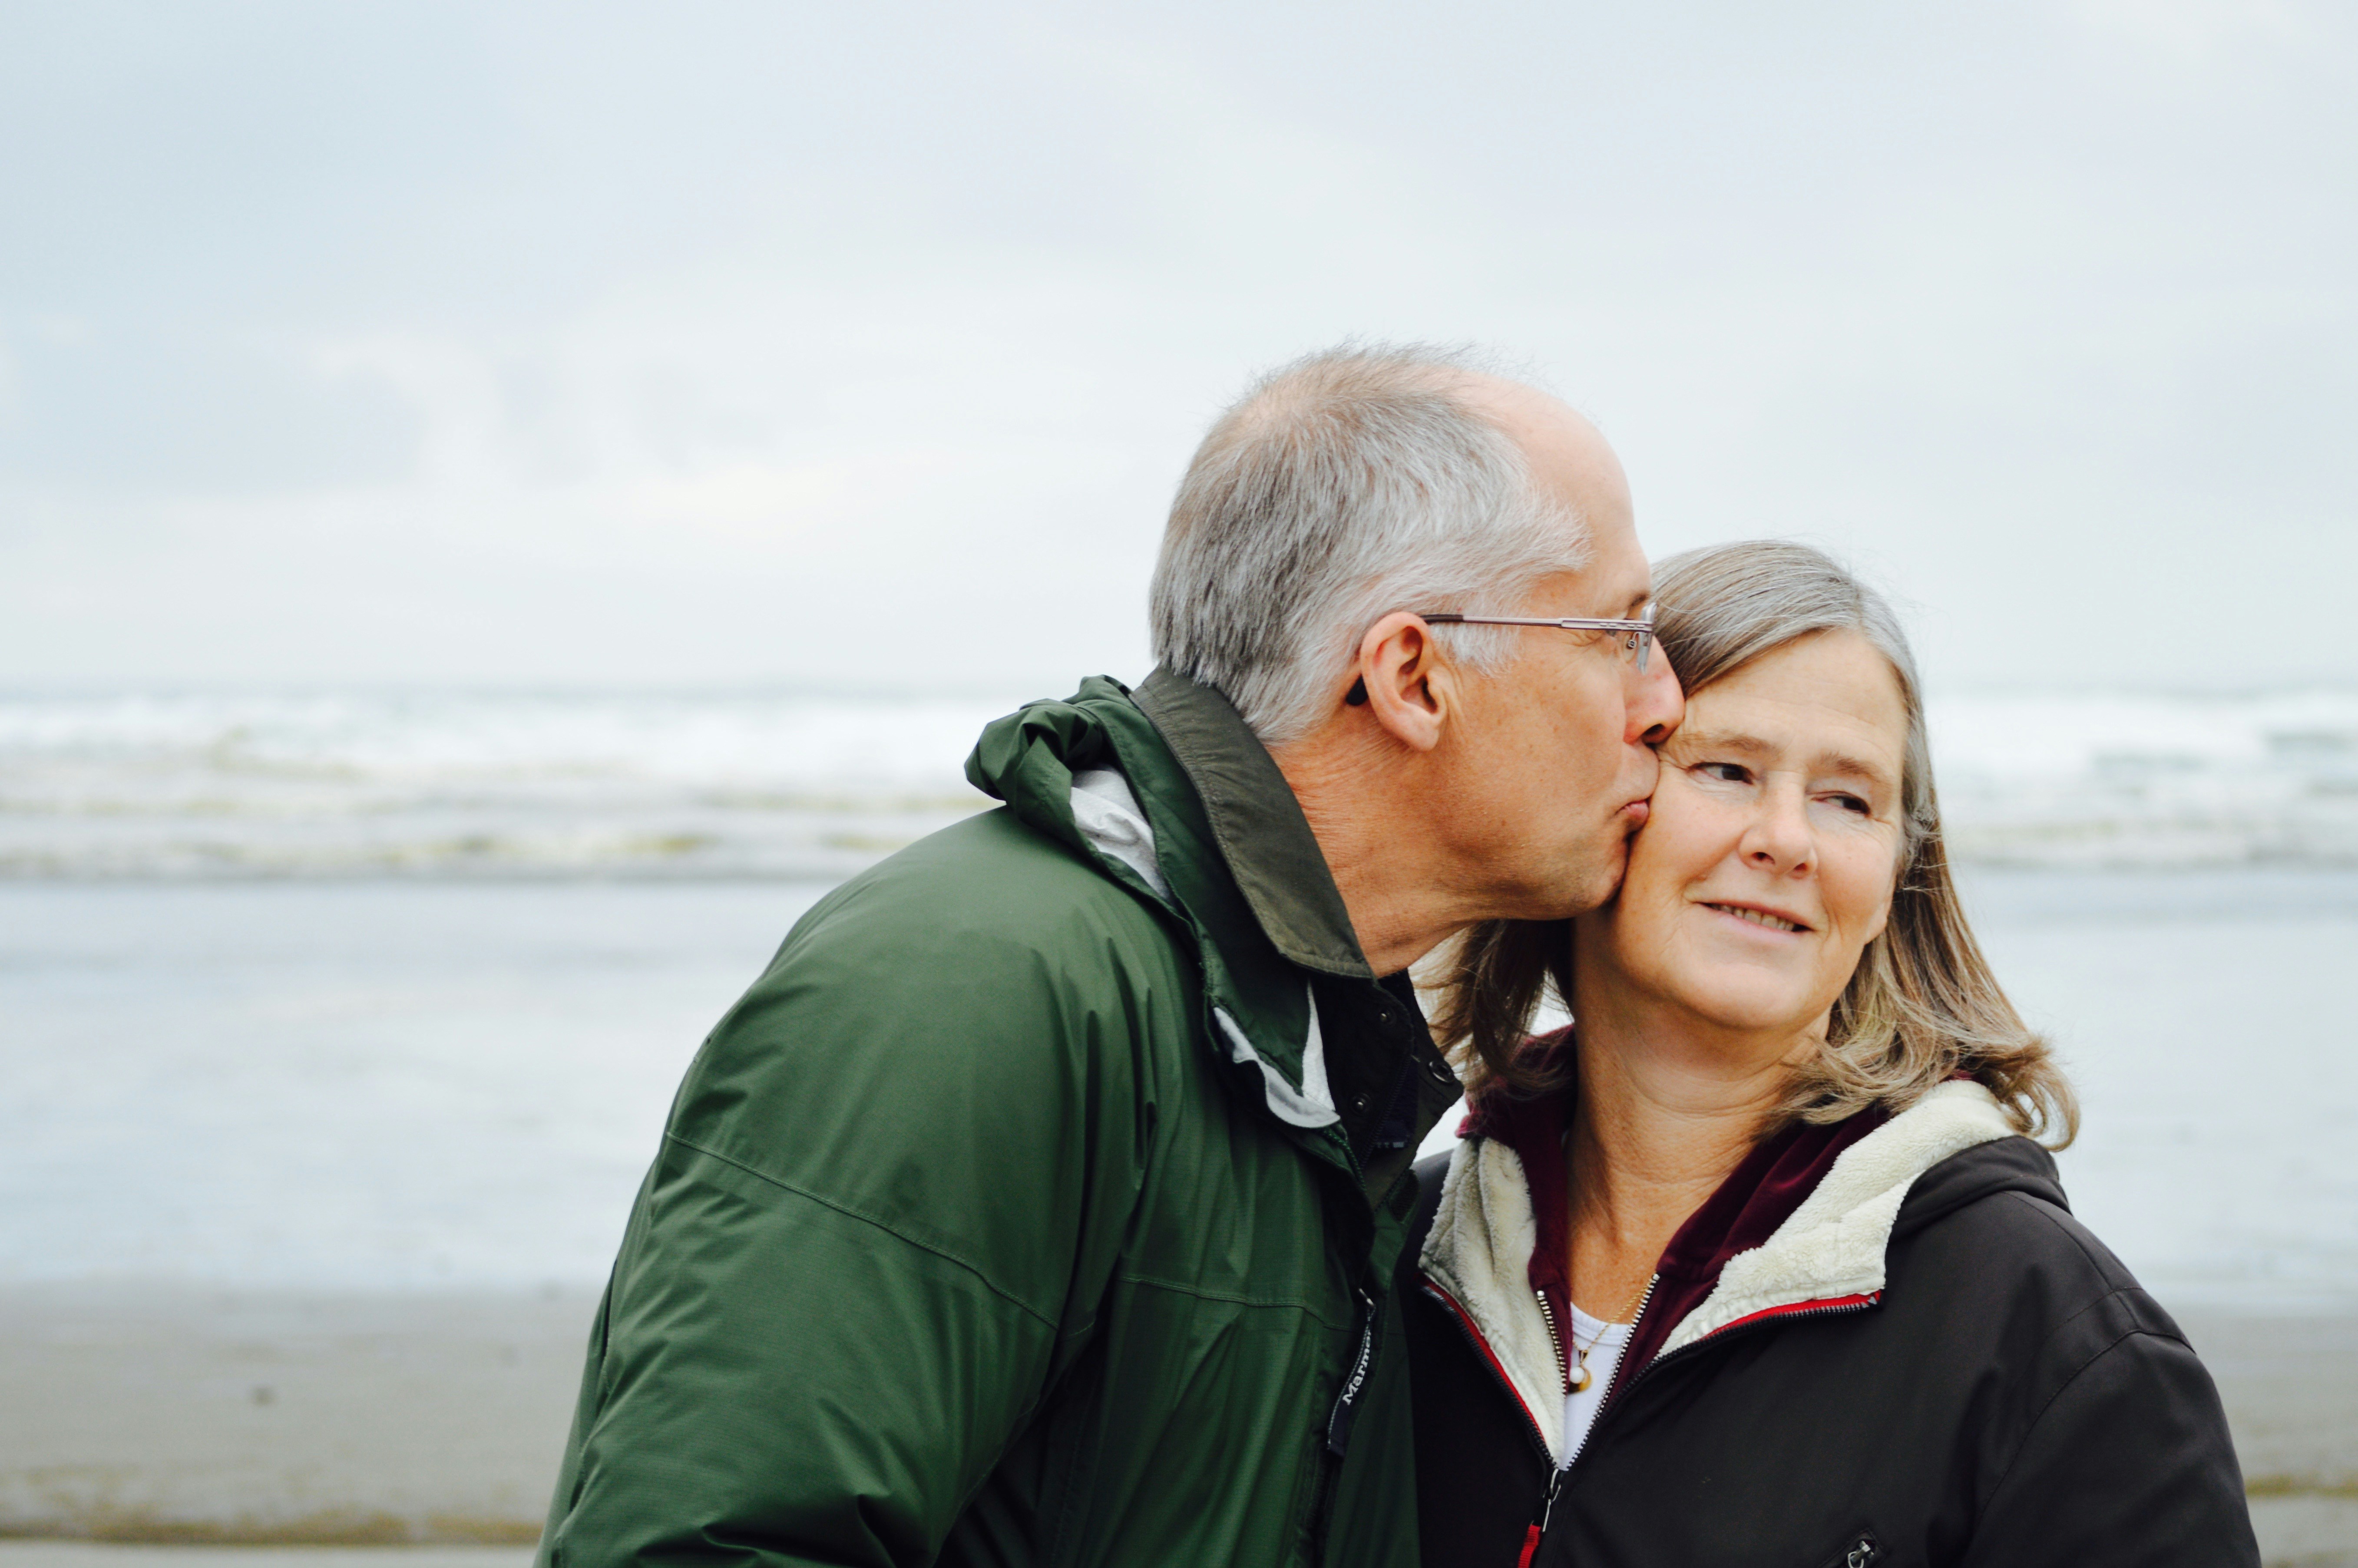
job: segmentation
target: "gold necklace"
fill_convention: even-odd
[[[1601,1326],[1585,1349],[1578,1345],[1576,1331],[1573,1336],[1576,1361],[1567,1376],[1568,1388],[1574,1393],[1585,1391],[1593,1379],[1585,1365],[1587,1357],[1615,1323],[1606,1323]],[[1624,1308],[1633,1328],[1637,1313],[1642,1310],[1643,1302],[1655,1282],[1655,1277],[1650,1273]]]

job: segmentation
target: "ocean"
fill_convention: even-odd
[[[698,1042],[811,901],[863,864],[984,804],[958,773],[972,735],[1007,699],[723,694],[122,693],[0,697],[0,1285],[162,1281],[268,1290],[577,1292],[602,1278],[678,1076]],[[2358,1306],[2358,1039],[2340,994],[2358,968],[2358,692],[2312,690],[2207,696],[2026,693],[1951,696],[1933,707],[1939,779],[1980,933],[2022,1009],[2056,1038],[2083,1094],[2087,1130],[2061,1161],[2076,1208],[2168,1302],[2251,1312]]]
[[[1032,693],[929,698],[763,693],[319,692],[0,694],[0,877],[21,881],[558,877],[837,881],[893,848],[985,804],[962,780],[961,762],[979,727]],[[2358,866],[2358,690],[2291,689],[2214,695],[2025,692],[1952,695],[1930,704],[1938,773],[1954,849],[1969,862],[2054,868],[2178,868],[2277,864]]]

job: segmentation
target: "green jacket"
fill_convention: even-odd
[[[546,1568],[644,1562],[884,1564],[1413,1564],[1417,1538],[1402,1343],[1386,1303],[1413,1200],[1412,1150],[1456,1092],[1401,979],[1371,976],[1316,842],[1276,765],[1218,693],[1160,670],[1134,694],[1102,677],[992,724],[968,762],[968,777],[1005,804],[917,843],[833,892],[796,925],[765,973],[712,1032],[687,1074],[633,1213],[599,1316],[539,1562]]]

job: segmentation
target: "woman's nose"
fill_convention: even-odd
[[[1747,828],[1739,848],[1746,860],[1758,868],[1788,874],[1807,870],[1813,862],[1813,842],[1809,827],[1802,791],[1798,785],[1779,787],[1773,784],[1760,795],[1758,812]]]

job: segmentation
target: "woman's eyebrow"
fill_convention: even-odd
[[[1821,753],[1816,760],[1816,772],[1860,776],[1877,785],[1887,787],[1891,784],[1890,774],[1885,765],[1839,752]]]
[[[1687,748],[1700,748],[1706,751],[1733,752],[1754,756],[1775,755],[1782,749],[1763,738],[1739,731],[1701,730],[1683,725],[1674,735],[1674,739],[1686,743]]]
[[[1673,737],[1674,741],[1683,743],[1682,750],[1729,752],[1754,758],[1774,758],[1785,755],[1785,748],[1766,739],[1742,731],[1699,730],[1683,726]],[[1889,787],[1893,782],[1889,770],[1883,764],[1839,751],[1818,752],[1812,758],[1810,772],[1820,774],[1829,773],[1859,777],[1879,786]]]

